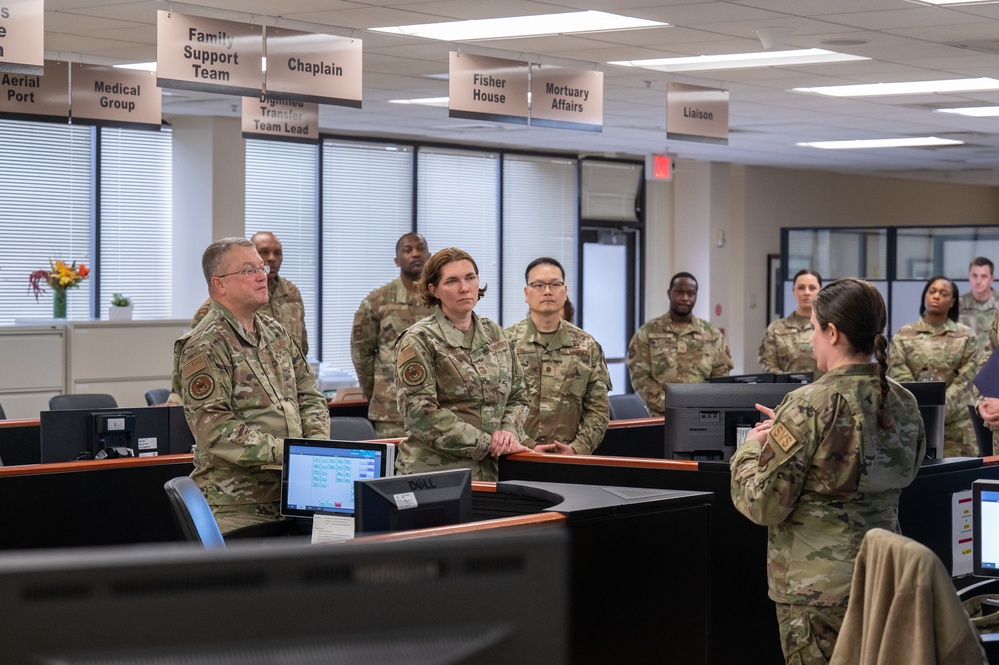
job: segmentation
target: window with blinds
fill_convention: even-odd
[[[99,315],[107,320],[112,294],[121,293],[129,298],[133,306],[133,319],[170,318],[172,311],[172,280],[164,278],[172,271],[172,137],[169,128],[157,132],[103,127],[100,131],[100,228]]]
[[[318,147],[313,145],[260,140],[247,140],[245,154],[245,233],[248,238],[258,231],[271,231],[282,243],[283,257],[280,275],[294,283],[300,290],[303,298],[310,357],[320,357],[317,344],[318,298],[317,255],[318,207]]]
[[[421,148],[418,154],[417,179],[417,227],[427,240],[431,252],[450,246],[464,250],[474,258],[479,270],[480,287],[488,285],[488,292],[475,308],[476,314],[498,322],[501,302],[499,212],[500,189],[499,185],[500,161],[498,154],[493,153]]]
[[[350,336],[354,314],[363,298],[372,290],[397,277],[400,269],[394,264],[395,244],[401,235],[412,230],[413,170],[413,151],[411,147],[398,145],[325,141],[322,149],[323,171],[322,207],[323,361],[352,374],[354,370],[350,355]]]
[[[524,293],[524,271],[530,262],[542,256],[549,256],[558,260],[564,268],[570,300],[576,292],[576,256],[578,244],[576,161],[568,159],[510,155],[503,157],[503,326],[508,327],[525,318],[528,311]]]
[[[37,304],[28,289],[28,276],[32,271],[49,268],[49,259],[91,264],[92,221],[91,216],[91,161],[94,129],[87,127],[17,121],[0,120],[0,227],[0,235],[4,240],[4,251],[0,261],[0,324],[11,324],[17,319],[34,318],[52,318],[52,292],[48,288]],[[68,314],[71,318],[90,318],[91,282],[87,279],[80,287],[69,291]]]

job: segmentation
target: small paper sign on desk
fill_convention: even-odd
[[[351,516],[327,515],[316,513],[313,519],[312,544],[335,542],[354,538],[355,518]]]

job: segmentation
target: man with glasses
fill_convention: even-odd
[[[272,317],[284,326],[292,337],[300,344],[304,355],[308,356],[308,344],[304,313],[304,303],[299,289],[292,282],[278,275],[283,259],[283,246],[273,233],[266,231],[261,231],[254,234],[250,239],[262,259],[269,267],[267,284],[269,297],[267,304],[261,309],[261,313]],[[197,326],[209,310],[211,298],[199,308],[192,321],[192,328]]]
[[[529,309],[528,317],[507,329],[514,353],[523,370],[528,389],[530,408],[524,427],[527,437],[522,443],[538,452],[565,454],[591,454],[603,438],[609,419],[608,393],[611,383],[602,348],[592,336],[562,318],[563,308],[567,299],[564,270],[556,258],[542,257],[531,262],[525,272],[526,285],[524,290]]]
[[[223,534],[244,526],[280,519],[280,471],[283,441],[285,437],[326,439],[329,435],[329,414],[324,396],[319,392],[314,375],[300,347],[280,323],[259,313],[269,300],[267,277],[270,270],[251,241],[241,238],[226,238],[213,243],[203,252],[202,265],[211,300],[207,315],[194,329],[176,341],[172,390],[182,399],[186,418],[195,439],[193,478],[202,489]]]
[[[396,342],[403,331],[416,322],[432,314],[432,310],[424,305],[416,285],[424,265],[431,258],[426,241],[419,233],[406,233],[398,239],[395,249],[395,263],[400,269],[399,277],[369,293],[361,303],[354,317],[351,338],[351,356],[365,398],[369,400],[368,416],[380,438],[405,437],[406,433],[397,403],[396,368]]]
[[[693,316],[692,311],[697,299],[698,284],[694,276],[685,271],[672,276],[668,290],[669,308],[668,313],[644,323],[630,341],[626,363],[636,392],[643,398],[651,415],[664,415],[664,386],[668,383],[706,383],[709,378],[728,375],[733,366],[727,345],[721,332],[707,321]]]

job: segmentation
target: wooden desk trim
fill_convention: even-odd
[[[347,400],[335,401],[332,399],[327,399],[327,408],[352,407],[363,406],[368,404],[368,400],[363,399],[359,400]]]
[[[608,429],[615,428],[622,428],[655,425],[664,425],[664,416],[659,416],[653,417],[632,419],[616,420],[609,421],[608,425]]]
[[[556,512],[543,512],[538,514],[507,517],[460,524],[360,537],[347,542],[362,542],[366,543],[392,541],[399,541],[461,533],[466,533],[520,527],[564,525],[567,521],[564,514]]]
[[[40,418],[35,418],[33,419],[16,419],[0,420],[0,428],[11,427],[40,427]]]
[[[562,455],[546,453],[516,453],[507,457],[512,460],[517,461],[541,463],[568,463],[582,465],[617,466],[682,470],[698,471],[698,462],[694,460],[668,460],[644,458],[601,456],[571,455]]]
[[[983,466],[995,466],[999,465],[999,456],[994,455],[992,456],[988,456],[983,458]]]
[[[193,471],[193,454],[184,454],[110,459],[102,460],[90,460],[56,463],[0,467],[0,477],[86,471],[111,468],[165,465],[183,463],[190,463]]]

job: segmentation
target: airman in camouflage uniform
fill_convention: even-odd
[[[731,495],[735,507],[755,523],[768,526],[768,594],[777,604],[786,662],[825,663],[846,609],[854,561],[866,530],[876,527],[899,532],[897,506],[900,493],[915,477],[925,452],[925,435],[914,396],[896,383],[890,381],[886,404],[895,424],[886,430],[878,427],[879,384],[874,363],[838,366],[816,382],[791,392],[777,409],[764,445],[749,439],[733,455]],[[809,642],[809,612],[819,617],[816,643]],[[820,626],[824,623],[834,628],[826,632]],[[811,606],[804,615],[800,606]]]
[[[945,432],[944,457],[969,456],[978,456],[978,447],[967,406],[972,403],[971,382],[979,368],[979,345],[974,332],[966,326],[948,319],[943,326],[932,326],[924,318],[901,327],[892,339],[889,357],[889,376],[898,381],[943,381],[947,382],[945,409]]]
[[[268,278],[268,302],[261,308],[260,312],[278,321],[299,344],[304,355],[308,356],[308,341],[304,313],[304,303],[299,289],[290,281],[277,275],[283,260],[283,249],[277,238],[271,232],[258,232],[250,238],[261,257],[270,267]],[[192,328],[196,327],[208,312],[212,299],[207,299],[192,318]]]
[[[266,269],[253,246],[238,244],[246,240],[237,238],[219,241],[210,245],[203,262],[213,298],[208,314],[195,329],[176,341],[172,390],[182,398],[186,418],[196,441],[192,476],[202,489],[223,533],[252,524],[279,518],[280,475],[284,437],[329,438],[329,417],[325,399],[317,389],[315,376],[295,341],[277,321],[253,311],[262,305],[267,288],[259,270]],[[208,253],[222,251],[220,262],[212,263]]]
[[[999,309],[999,294],[992,287],[994,265],[992,261],[984,257],[977,257],[969,264],[969,281],[971,289],[959,297],[959,322],[971,328],[977,337],[981,348],[984,349],[988,340],[988,332],[995,314]]]
[[[999,455],[999,398],[984,398],[975,387],[974,392],[977,405],[984,418],[983,408],[993,414],[992,423],[987,422],[993,430],[993,455]],[[999,310],[997,310],[993,317],[989,330],[985,350],[981,353],[979,370],[988,361],[999,345]]]
[[[813,380],[822,375],[817,368],[811,343],[812,329],[810,319],[794,312],[790,316],[772,322],[767,328],[759,349],[758,359],[763,371],[775,373],[802,372],[813,372]]]
[[[414,284],[429,256],[425,239],[418,234],[409,233],[400,238],[396,246],[396,263],[400,268],[400,277],[374,290],[363,300],[354,316],[351,340],[351,356],[364,397],[369,400],[368,418],[374,423],[377,435],[381,438],[402,437],[406,434],[397,402],[396,367],[396,342],[403,331],[418,321],[432,314],[431,308],[425,306]]]
[[[555,258],[542,257],[531,262],[525,272],[525,299],[531,309],[528,317],[507,329],[515,357],[520,364],[525,378],[530,408],[524,427],[527,437],[521,443],[538,451],[568,454],[591,454],[602,440],[609,420],[609,405],[607,396],[611,383],[602,349],[593,337],[563,318],[563,309],[567,301],[563,267]]]
[[[710,377],[727,376],[734,366],[723,336],[720,331],[708,322],[692,315],[697,293],[697,281],[688,273],[679,273],[672,278],[669,291],[670,309],[666,314],[643,324],[630,341],[626,362],[635,391],[643,398],[651,415],[663,415],[665,411],[664,396],[664,385],[668,383],[706,383]]]

